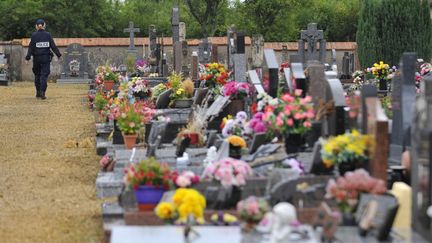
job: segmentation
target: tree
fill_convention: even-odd
[[[225,11],[228,6],[228,0],[185,0],[185,3],[190,13],[193,17],[199,24],[202,37],[206,37],[213,36],[217,29],[217,23],[224,20],[224,15]]]

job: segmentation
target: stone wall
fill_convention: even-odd
[[[127,55],[128,39],[118,38],[94,38],[98,41],[89,41],[90,38],[85,39],[76,38],[72,39],[55,39],[61,53],[65,52],[68,43],[79,43],[83,45],[89,56],[89,71],[90,77],[93,77],[95,68],[99,65],[103,65],[108,61],[113,64],[117,65],[125,63]],[[32,66],[31,61],[27,66],[24,59],[28,49],[28,39],[0,42],[0,51],[10,55],[10,64],[11,76],[13,81],[26,81],[33,80]],[[327,62],[331,64],[331,49],[335,47],[337,55],[338,66],[341,67],[342,57],[345,51],[353,52],[355,47],[355,43],[347,42],[341,42],[339,43],[328,43]],[[295,54],[297,49],[296,43],[266,43],[264,48],[271,48],[275,49],[279,63],[281,62],[282,50],[281,46],[284,44],[288,46],[289,54]],[[227,56],[227,51],[225,42],[226,38],[215,38],[212,42],[218,44],[218,61],[224,64]],[[51,72],[50,79],[55,80],[59,77],[62,71],[62,63],[58,61],[55,57],[51,64]],[[172,66],[173,60],[173,51],[169,39],[163,43],[167,43],[164,48],[168,58],[168,64]],[[139,56],[143,56],[143,46],[146,42],[145,38],[137,38],[137,47]],[[198,51],[198,40],[188,40],[190,50],[189,53],[193,51]],[[250,58],[250,39],[246,40],[246,56]]]

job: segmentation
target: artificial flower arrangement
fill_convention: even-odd
[[[201,193],[194,189],[184,188],[177,189],[172,197],[172,202],[162,202],[158,204],[155,210],[156,215],[167,223],[186,224],[191,216],[194,218],[197,223],[201,224],[205,223],[204,215],[204,211],[206,207],[206,199]]]
[[[247,116],[246,112],[242,111],[241,111],[237,113],[235,118],[234,118],[230,115],[224,118],[223,119],[221,124],[222,134],[225,138],[231,135],[241,136],[245,136],[246,134],[247,122]]]
[[[108,105],[108,101],[104,96],[102,93],[98,93],[95,95],[94,102],[94,108],[97,109],[95,110],[100,112],[101,111]]]
[[[368,172],[363,169],[358,169],[353,172],[348,172],[342,177],[337,178],[336,180],[330,179],[326,187],[326,198],[334,198],[338,204],[341,211],[345,213],[354,213],[361,193],[368,193],[378,195],[384,194],[387,190],[385,182],[383,180],[374,178],[370,176]]]
[[[149,158],[141,161],[137,164],[129,164],[125,171],[124,182],[126,186],[130,189],[136,190],[141,186],[151,186],[168,190],[170,187],[172,179],[171,176],[171,170],[167,164],[158,162],[153,156]]]
[[[229,81],[224,84],[221,90],[221,92],[224,96],[228,96],[233,100],[241,100],[246,98],[250,96],[252,92],[252,89],[250,85],[246,82],[241,82]]]
[[[142,99],[146,98],[151,96],[151,91],[149,87],[148,86],[148,81],[143,79],[143,78],[138,77],[134,77],[128,82],[127,82],[129,89],[135,97],[138,97]]]
[[[191,171],[184,171],[180,174],[176,171],[172,173],[172,179],[175,186],[179,188],[187,188],[199,183],[200,181],[200,177],[193,172]]]
[[[266,213],[270,211],[270,209],[269,205],[265,199],[252,196],[249,197],[237,203],[237,211],[241,220],[249,224],[258,224],[264,217]]]
[[[247,144],[245,140],[242,137],[234,135],[230,135],[227,139],[228,142],[230,146],[231,146],[242,149],[245,148],[246,148]]]
[[[266,123],[269,129],[270,135],[281,134],[281,135],[294,134],[303,134],[309,130],[312,125],[312,121],[315,116],[313,107],[312,98],[309,96],[302,98],[302,90],[297,89],[293,94],[286,93],[281,95],[281,96],[277,101],[271,100],[269,103],[264,109],[263,119]]]
[[[215,88],[218,86],[223,86],[227,82],[229,75],[229,73],[225,68],[223,64],[215,63],[208,63],[210,64],[205,64],[205,69],[203,73],[201,73],[200,78],[201,81],[205,81],[206,88],[207,87],[211,88]]]
[[[230,158],[225,158],[206,167],[203,173],[203,178],[213,180],[219,181],[223,187],[228,188],[233,186],[238,187],[246,185],[246,179],[253,175],[252,169],[249,164],[243,161]]]
[[[109,90],[111,90],[113,85],[119,82],[119,75],[116,73],[115,72],[116,68],[108,65],[103,65],[105,66],[100,66],[97,68],[97,72],[95,80],[96,84],[104,84],[106,89]]]
[[[353,131],[327,139],[322,141],[321,156],[324,164],[328,169],[334,165],[341,166],[339,165],[345,164],[354,165],[354,163],[362,164],[366,162],[370,153],[372,146],[372,138],[368,135],[364,135],[360,134],[357,130],[351,130]]]
[[[147,61],[143,59],[140,59],[135,62],[135,70],[137,70],[140,74],[144,74],[150,72],[150,66],[149,66]]]
[[[164,92],[169,89],[166,84],[161,83],[157,85],[152,88],[151,87],[152,99],[154,102],[157,100],[158,96]]]
[[[390,68],[390,66],[382,61],[378,62],[380,63],[374,63],[372,67],[368,68],[367,67],[367,72],[372,74],[374,77],[374,78],[378,80],[383,79],[391,79],[391,75],[389,78],[389,75],[396,71],[396,67],[394,66]]]
[[[104,156],[103,156],[99,162],[100,166],[103,171],[113,171],[115,163],[115,162],[112,156],[111,156],[107,154]]]
[[[420,93],[420,84],[424,77],[430,75],[432,75],[432,64],[428,63],[423,63],[420,67],[420,72],[416,72],[416,89],[417,93]]]
[[[267,131],[267,129],[265,121],[263,119],[264,112],[258,112],[256,113],[255,113],[251,120],[248,123],[246,127],[246,133],[251,134],[262,133],[266,133]]]

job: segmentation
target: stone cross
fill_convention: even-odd
[[[173,6],[171,20],[172,26],[172,30],[173,34],[172,38],[173,44],[180,40],[179,25],[179,10],[178,6],[175,6],[174,8]]]
[[[393,118],[389,163],[399,165],[400,163],[402,153],[410,143],[410,130],[412,121],[414,114],[414,106],[416,97],[415,84],[415,77],[416,57],[416,53],[404,53],[401,61],[400,74],[396,74],[392,83],[393,84],[392,99],[392,106]]]
[[[135,32],[140,32],[140,29],[138,28],[134,28],[134,24],[131,20],[129,23],[129,27],[125,29],[124,28],[124,32],[129,32],[130,34],[130,44],[128,49],[131,50],[136,50],[134,43]]]
[[[179,41],[181,41],[181,42],[186,40],[186,24],[184,22],[180,22],[179,25]]]
[[[251,67],[254,68],[258,68],[262,67],[264,54],[264,39],[262,35],[258,34],[252,36],[251,55]]]
[[[304,63],[310,60],[318,60],[325,64],[326,42],[324,38],[323,30],[317,30],[317,23],[309,23],[307,30],[301,30],[301,37],[299,41],[299,54],[301,54]],[[305,55],[304,42],[307,42],[307,55]],[[320,49],[319,56],[317,56],[317,45],[319,42]]]

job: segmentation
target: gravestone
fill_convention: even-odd
[[[294,91],[293,85],[292,82],[292,78],[291,69],[289,68],[285,68],[283,69],[284,77],[284,82],[285,80],[284,87],[284,92],[288,92],[290,93]]]
[[[238,33],[237,35],[236,44],[237,50],[235,54],[233,54],[234,75],[234,80],[237,82],[246,82],[246,66],[245,45],[245,37],[243,33]]]
[[[305,74],[304,71],[303,64],[299,62],[293,62],[290,64],[291,68],[291,73],[292,77],[291,79],[292,81],[295,85],[295,89],[299,89],[303,90],[302,95],[303,96],[305,96],[308,91],[308,87]]]
[[[327,79],[326,98],[325,102],[333,101],[335,110],[332,114],[328,115],[324,120],[323,129],[323,133],[329,135],[337,135],[345,133],[345,112],[346,102],[345,97],[344,90],[341,83],[339,79]]]
[[[252,36],[251,53],[251,69],[253,69],[262,67],[264,55],[264,39],[262,35],[258,34]]]
[[[193,81],[198,82],[199,80],[199,64],[198,55],[196,51],[192,52],[191,63],[191,77]]]
[[[9,85],[10,81],[9,78],[8,61],[5,54],[1,53],[0,54],[0,65],[2,65],[3,66],[1,70],[0,71],[0,85]]]
[[[161,93],[157,98],[155,106],[156,109],[163,109],[167,108],[170,102],[170,96],[172,92],[172,90],[170,89]]]
[[[202,38],[200,45],[199,43],[198,51],[199,63],[204,64],[210,63],[211,61],[211,43],[209,43],[208,38],[204,38],[203,40]]]
[[[159,66],[157,59],[157,33],[156,28],[154,25],[150,25],[149,28],[149,43],[150,41],[149,48],[149,63],[151,68],[150,72],[153,73],[159,72],[158,71],[158,64]]]
[[[350,65],[352,63],[351,59],[351,55],[347,52],[344,52],[344,55],[342,59],[342,71],[340,77],[342,79],[349,79],[351,78]]]
[[[421,91],[415,105],[415,110],[412,128],[411,129],[411,170],[412,206],[412,220],[414,229],[430,239],[432,238],[430,231],[431,223],[431,219],[427,212],[430,208],[432,204],[432,165],[432,107],[432,76],[429,75],[424,77],[420,87]]]
[[[184,41],[186,40],[186,24],[184,22],[180,22],[179,25],[179,41],[183,42]]]
[[[285,63],[289,61],[289,56],[288,49],[287,45],[282,45],[282,63]]]
[[[233,63],[232,54],[236,53],[236,39],[237,33],[236,29],[234,25],[231,25],[228,30],[227,33],[227,58],[228,70],[232,70],[233,66]]]
[[[183,43],[179,41],[176,41],[173,46],[173,55],[174,55],[173,59],[174,63],[174,70],[176,73],[180,73],[182,71],[182,67],[183,61],[182,62],[183,56]]]
[[[219,62],[218,47],[220,45],[216,44],[212,44],[211,49],[211,62],[215,62],[217,63]]]
[[[229,97],[222,96],[218,96],[212,104],[207,110],[205,116],[205,120],[210,119],[217,117],[222,110],[230,103],[230,101]]]
[[[277,97],[278,93],[279,83],[279,65],[276,58],[275,53],[273,49],[265,49],[264,52],[264,63],[262,73],[263,81],[264,85],[268,84],[268,94],[273,97]]]
[[[337,54],[335,49],[332,49],[332,59],[331,70],[337,73],[338,72],[337,59]]]
[[[180,16],[179,12],[179,8],[180,7],[176,6],[172,8],[171,25],[172,23],[172,42],[173,44],[179,41],[180,41],[179,23]]]
[[[299,41],[298,40],[299,46],[299,54],[301,55],[303,63],[307,63],[307,61],[312,60],[317,60],[325,64],[326,50],[326,42],[324,38],[323,30],[317,30],[317,23],[309,23],[307,30],[301,30],[301,37]],[[307,42],[307,53],[305,53],[305,42]],[[317,45],[319,42],[319,55],[317,49]]]
[[[131,20],[129,23],[129,27],[125,29],[124,28],[124,32],[129,33],[130,37],[130,43],[128,49],[128,55],[129,53],[137,55],[138,52],[136,48],[135,47],[134,43],[135,33],[141,32],[140,31],[140,29],[134,27],[134,24]]]
[[[63,71],[61,75],[60,79],[57,80],[57,83],[64,84],[87,83],[86,84],[91,82],[88,76],[88,54],[80,44],[76,43],[69,45],[63,55],[64,60],[63,65]]]
[[[367,117],[366,132],[364,133],[371,136],[374,141],[374,147],[369,157],[368,168],[370,174],[374,177],[387,181],[387,174],[388,164],[387,162],[389,149],[388,128],[388,119],[385,113],[382,108],[381,103],[378,97],[366,97],[365,100],[365,105]]]
[[[367,129],[367,112],[365,100],[369,97],[377,97],[378,94],[376,86],[368,84],[367,85],[363,85],[361,91],[361,104],[360,108],[361,110],[359,116],[361,125],[360,126],[363,133],[366,133]]]
[[[249,70],[248,73],[249,82],[253,85],[258,94],[264,94],[266,93],[263,86],[262,85],[261,80],[260,80],[256,71],[257,70]]]
[[[188,44],[186,40],[183,40],[181,43],[181,56],[182,54],[181,63],[181,71],[184,77],[189,77],[190,73],[189,68],[189,56],[190,56]]]
[[[312,98],[313,103],[315,108],[318,108],[319,105],[321,100],[325,100],[326,94],[326,89],[327,83],[324,70],[324,66],[323,64],[319,64],[315,63],[317,64],[309,64],[307,69],[308,75],[309,84],[308,93]],[[305,89],[304,92],[306,92]]]

